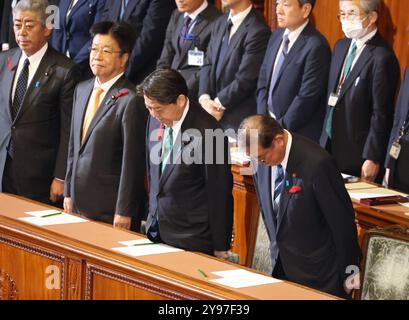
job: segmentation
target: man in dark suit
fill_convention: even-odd
[[[386,162],[388,186],[395,189],[400,190],[409,194],[409,115],[409,67],[405,72],[404,78],[402,83],[395,113],[395,117],[389,143],[387,160]]]
[[[89,48],[92,42],[91,35],[89,31],[92,25],[101,20],[104,9],[105,0],[61,0],[59,6],[59,23],[53,31],[51,45],[58,51],[72,59],[75,63],[81,67],[83,81],[93,76],[89,66]]]
[[[343,285],[349,283],[350,270],[354,270],[357,278],[360,254],[354,212],[350,198],[346,190],[340,173],[333,159],[316,144],[309,139],[284,130],[276,120],[266,115],[251,116],[242,123],[239,138],[247,153],[254,159],[253,166],[255,186],[262,215],[270,241],[270,249],[273,268],[273,277],[294,282],[335,295],[345,297],[350,290]]]
[[[72,105],[72,98],[74,89],[79,77],[79,71],[74,63],[48,46],[47,41],[51,31],[45,24],[47,17],[46,12],[47,0],[21,0],[15,7],[13,12],[15,33],[19,48],[4,52],[0,54],[0,176],[2,191],[19,195],[46,203],[62,200],[64,184]]]
[[[189,101],[186,82],[177,71],[170,69],[159,69],[146,78],[138,88],[139,94],[144,96],[146,106],[150,112],[147,131],[147,159],[149,194],[149,211],[146,227],[148,237],[153,241],[160,242],[191,251],[197,251],[227,259],[231,241],[233,216],[232,177],[230,165],[228,161],[228,141],[218,122],[193,101]]]
[[[123,20],[131,24],[137,36],[136,42],[129,60],[129,65],[126,74],[129,79],[135,84],[141,83],[146,76],[155,70],[157,61],[160,56],[165,38],[166,30],[171,15],[176,6],[174,0],[106,0],[104,19],[114,21]]]
[[[221,14],[216,8],[205,0],[177,0],[176,3],[178,7],[173,13],[167,29],[166,37],[161,56],[157,63],[157,68],[166,67],[170,67],[179,71],[187,82],[188,87],[191,100],[197,101],[197,94],[199,82],[199,75],[200,69],[204,62],[204,59],[210,38],[213,23]]]
[[[385,160],[393,116],[393,105],[399,73],[399,66],[395,55],[393,51],[377,31],[376,22],[378,18],[379,0],[363,1],[357,0],[341,0],[340,5],[340,19],[344,32],[347,37],[337,42],[334,49],[330,71],[328,91],[328,105],[326,118],[320,141],[321,145],[329,151],[335,159],[340,170],[344,173],[363,178],[367,180],[380,182],[383,175],[381,168]]]
[[[240,123],[245,117],[257,113],[256,100],[255,96],[258,76],[271,32],[269,28],[253,7],[250,0],[226,0],[222,2],[229,7],[230,11],[215,21],[205,63],[201,70],[199,89],[199,102],[205,110],[219,121],[224,129],[237,129]]]
[[[319,33],[309,20],[310,15],[316,0],[287,0],[285,1],[277,1],[276,11],[280,28],[271,37],[259,76],[257,94],[257,105],[259,114],[268,114],[276,118],[283,127],[318,142],[320,137],[326,108],[326,97],[328,76],[331,57],[331,51],[326,39]]]
[[[95,220],[105,222],[121,228],[139,230],[139,224],[143,213],[145,197],[144,192],[145,157],[144,153],[147,113],[142,100],[135,95],[135,87],[124,76],[127,63],[135,41],[135,35],[130,25],[123,22],[101,22],[94,25],[91,30],[93,39],[90,56],[90,66],[96,78],[78,84],[75,93],[67,169],[64,208],[68,212],[75,212]]]

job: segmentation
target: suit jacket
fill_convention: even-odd
[[[228,13],[218,19],[214,24],[207,54],[207,60],[201,70],[200,76],[199,97],[203,94],[209,94],[213,99],[218,97],[221,103],[226,109],[220,124],[225,128],[232,128],[237,129],[243,119],[250,115],[257,113],[256,100],[256,89],[258,76],[266,49],[269,37],[271,33],[269,28],[264,21],[253,8],[247,16],[231,39],[225,57],[222,70],[219,79],[216,75],[217,62],[222,44],[225,31],[225,27],[228,17]]]
[[[73,62],[50,47],[49,46],[29,86],[16,119],[12,122],[10,112],[12,88],[21,53],[19,47],[0,54],[0,181],[2,181],[5,163],[7,156],[7,149],[12,137],[14,154],[13,162],[21,168],[18,174],[19,194],[32,199],[48,199],[51,182],[54,177],[64,180],[65,176],[72,107],[72,101],[74,89],[79,77],[79,69]]]
[[[402,148],[398,159],[396,160],[389,155],[393,143],[397,141],[400,136],[400,130],[406,121],[406,127],[408,126],[409,120],[409,68],[406,69],[395,111],[395,115],[394,122],[390,138],[387,156],[386,167],[391,169],[389,181],[389,187],[401,190],[405,192],[409,192],[409,179],[408,175],[409,167],[409,131],[407,128],[405,135],[401,138],[400,143]]]
[[[156,67],[156,62],[160,56],[165,38],[166,30],[172,12],[176,7],[174,0],[129,0],[123,19],[132,25],[137,35],[137,39],[132,53],[127,71],[127,77],[135,84],[141,83]],[[117,0],[106,0],[104,16],[104,20],[118,21],[121,9],[121,1]]]
[[[371,160],[383,164],[385,160],[393,116],[393,105],[396,88],[399,77],[399,66],[394,52],[382,38],[378,32],[367,44],[343,86],[334,113],[332,139],[329,139],[325,129],[325,121],[320,141],[321,145],[331,151],[341,171],[345,173],[361,177],[361,167],[366,160]],[[330,71],[328,91],[328,99],[330,94],[336,91],[345,59],[351,43],[351,39],[342,39],[335,44]],[[327,119],[330,106],[327,110]]]
[[[89,99],[93,90],[95,79],[91,79],[78,85],[75,92],[68,160],[65,190],[65,196],[72,198],[75,211],[92,219],[112,223],[115,214],[132,217],[138,221],[141,217],[145,199],[144,192],[145,157],[144,153],[147,113],[142,100],[135,95],[135,87],[123,76],[113,85],[104,98],[87,131],[83,145],[81,142],[83,122]],[[115,95],[124,90],[129,92],[125,95],[114,100]]]
[[[207,8],[199,14],[190,34],[194,36],[194,41],[186,41],[182,48],[179,46],[179,37],[184,19],[184,13],[174,10],[167,29],[165,41],[161,56],[157,63],[157,67],[171,67],[171,68],[179,71],[187,82],[191,99],[196,101],[199,82],[200,67],[194,66],[190,66],[188,63],[188,51],[197,48],[197,49],[206,53],[211,34],[212,26],[214,22],[221,14],[214,6],[209,4]]]
[[[278,254],[288,280],[329,293],[343,296],[343,281],[348,276],[346,268],[352,265],[359,266],[360,251],[358,246],[354,212],[350,198],[346,190],[339,172],[332,158],[315,143],[294,133],[286,170],[284,188],[281,194],[277,223],[273,222],[273,214],[271,184],[271,167],[259,165],[254,176],[257,194],[265,225],[271,242],[270,248],[274,270]],[[301,191],[294,193],[289,192],[293,186],[299,186]]]
[[[55,28],[53,31],[52,36],[51,43],[54,48],[66,56],[67,50],[71,58],[81,67],[83,74],[83,80],[92,77],[89,65],[89,48],[93,42],[89,31],[93,24],[102,20],[102,16],[105,3],[105,0],[79,0],[73,8],[69,16],[67,18],[67,14],[71,1],[72,0],[61,0],[59,8],[60,8],[60,22],[59,29]]]
[[[321,134],[326,108],[327,83],[331,57],[331,51],[327,41],[310,22],[301,33],[288,54],[280,71],[279,77],[272,92],[273,112],[282,126],[287,129],[300,134],[318,142]],[[271,36],[266,54],[259,74],[257,94],[257,106],[259,114],[269,114],[267,103],[275,61],[281,45],[285,29],[279,29]]]
[[[155,220],[155,215],[158,215],[160,237],[162,241],[170,245],[188,250],[213,254],[214,250],[222,251],[230,249],[233,217],[233,204],[232,189],[233,183],[230,165],[227,160],[228,156],[228,141],[224,136],[224,148],[223,153],[218,149],[218,155],[216,155],[215,149],[216,143],[213,138],[213,155],[210,161],[205,161],[205,143],[201,137],[205,137],[205,129],[221,129],[217,121],[196,103],[190,102],[189,110],[183,122],[179,136],[174,146],[175,156],[172,163],[167,164],[162,174],[160,173],[161,169],[160,161],[152,161],[161,149],[162,140],[157,138],[157,131],[160,127],[160,122],[151,116],[148,121],[147,136],[147,160],[149,192],[149,212],[146,227],[147,231]],[[195,150],[196,156],[203,155],[202,161],[190,164],[182,159],[199,159],[190,157]],[[217,164],[215,160],[217,156],[219,160],[224,160],[223,164]],[[210,145],[209,141],[205,141],[208,147]]]

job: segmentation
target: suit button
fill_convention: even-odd
[[[12,126],[12,130],[15,130],[17,128],[14,126]]]

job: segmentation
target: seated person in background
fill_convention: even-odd
[[[106,0],[105,11],[104,10],[103,20],[118,21],[122,20],[132,25],[137,37],[132,53],[129,59],[129,65],[127,69],[126,74],[130,81],[136,84],[141,83],[147,75],[156,69],[156,62],[160,56],[165,38],[166,31],[172,12],[176,8],[174,0]]]
[[[142,100],[135,95],[135,87],[124,75],[128,60],[135,41],[135,36],[131,26],[127,23],[101,22],[94,25],[91,29],[93,37],[90,56],[90,66],[95,78],[81,83],[75,89],[72,122],[67,165],[64,206],[66,212],[78,213],[92,219],[115,225],[113,226],[128,229],[139,231],[139,226],[145,201],[144,186],[145,164],[145,130],[147,113]]]
[[[351,290],[350,283],[351,269],[357,271],[353,275],[359,279],[359,272],[360,249],[358,244],[354,210],[340,174],[332,157],[309,139],[283,129],[276,120],[265,114],[246,118],[240,127],[239,140],[241,145],[246,147],[246,153],[253,158],[254,180],[260,208],[270,241],[270,251],[273,268],[272,277],[294,282],[341,297],[347,298]]]
[[[170,69],[159,69],[148,76],[138,88],[138,93],[144,96],[146,106],[150,113],[147,128],[147,171],[149,190],[149,211],[146,225],[147,235],[150,240],[156,242],[163,242],[169,245],[191,251],[196,251],[227,259],[231,243],[233,220],[233,198],[232,193],[233,181],[229,159],[228,140],[218,122],[195,102],[188,99],[188,90],[185,80],[177,71]],[[205,153],[206,147],[211,147],[210,152]]]
[[[51,45],[58,51],[70,58],[81,67],[83,81],[94,77],[89,66],[89,48],[92,42],[90,31],[91,26],[102,19],[102,15],[105,3],[105,0],[60,0],[59,7],[59,19],[60,24],[53,30],[51,41]]]
[[[200,67],[203,65],[205,56],[210,38],[213,23],[221,14],[216,8],[205,0],[176,0],[177,9],[173,13],[167,29],[166,37],[161,56],[157,63],[157,68],[170,67],[179,71],[187,82],[189,91],[190,99],[197,101],[198,88]]]
[[[227,5],[230,11],[218,19],[214,24],[204,65],[201,69],[199,87],[199,102],[206,111],[219,121],[224,129],[237,129],[243,119],[248,116],[257,113],[256,97],[257,79],[267,46],[268,40],[271,33],[269,28],[253,7],[250,0],[223,0],[223,4]]]
[[[409,194],[409,67],[405,72],[404,78],[402,83],[395,113],[395,117],[392,131],[389,143],[387,159],[386,163],[388,187],[402,191]]]

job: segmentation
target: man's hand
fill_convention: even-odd
[[[122,216],[118,214],[115,214],[113,225],[114,227],[119,228],[130,230],[131,226],[132,217]]]
[[[54,178],[51,185],[50,190],[50,201],[54,203],[62,199],[63,198],[64,188],[64,182]]]
[[[373,182],[374,182],[380,170],[380,165],[370,160],[366,160],[363,165],[362,167],[361,174],[361,178],[368,181]]]
[[[201,104],[203,108],[204,109],[210,114],[218,121],[220,121],[224,114],[225,109],[220,108],[220,105],[218,104],[213,100],[209,99],[204,99]]]
[[[343,286],[346,293],[349,295],[351,294],[352,290],[359,290],[360,288],[360,273],[357,273],[353,276],[351,276],[346,279]]]
[[[225,259],[227,259],[229,256],[228,251],[216,251],[216,249],[214,252],[214,256],[218,258]]]
[[[73,212],[73,202],[71,197],[65,197],[64,200],[63,204],[64,210],[65,213],[72,214]]]

